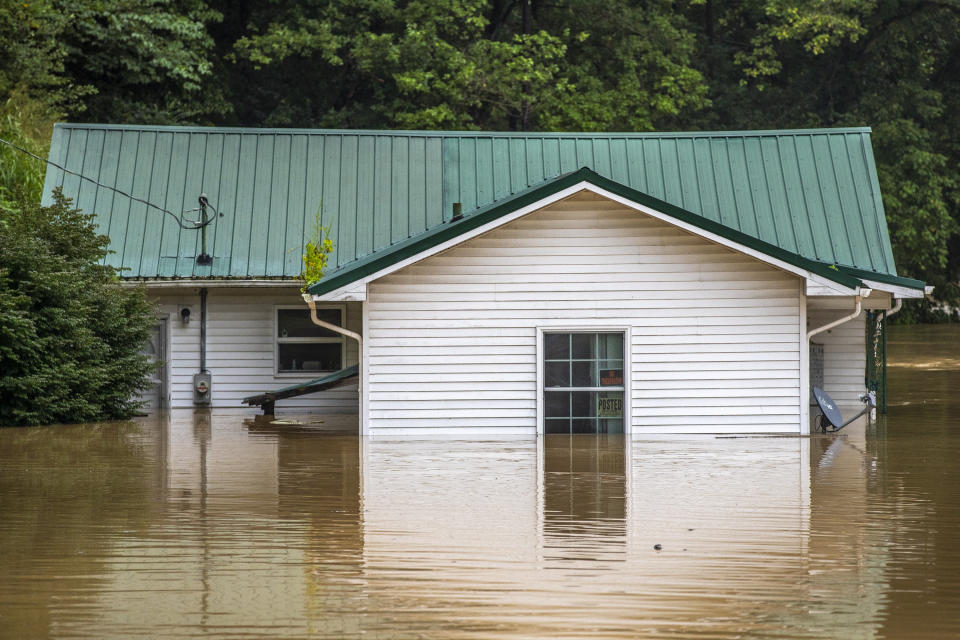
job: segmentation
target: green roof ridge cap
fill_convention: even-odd
[[[177,133],[203,133],[263,135],[345,135],[419,137],[499,137],[520,139],[525,138],[554,138],[558,137],[575,138],[683,138],[768,137],[798,135],[825,135],[851,133],[872,133],[871,127],[856,127],[714,131],[600,132],[566,131],[538,132],[429,130],[286,128],[271,128],[223,126],[177,125],[147,125],[56,122],[53,128],[62,129],[149,131]]]

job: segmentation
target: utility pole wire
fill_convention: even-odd
[[[182,229],[199,229],[211,223],[217,216],[210,218],[207,222],[203,223],[191,220],[192,226],[184,224],[180,216],[164,208],[111,186],[103,184],[93,179],[76,172],[70,170],[45,158],[41,157],[6,140],[0,139],[0,142],[14,149],[55,167],[64,172],[78,177],[83,180],[86,180],[98,186],[118,193],[134,201],[141,203],[158,210],[171,216]]]

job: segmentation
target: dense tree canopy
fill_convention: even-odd
[[[886,209],[900,272],[935,283],[942,299],[956,301],[960,251],[960,121],[960,4],[951,0],[609,0],[224,0],[43,0],[31,3],[0,1],[0,129],[41,149],[55,117],[92,121],[313,127],[635,131],[648,130],[750,129],[871,125]],[[26,180],[20,170],[0,171],[0,207],[6,183]],[[12,166],[12,155],[0,149],[0,161]]]

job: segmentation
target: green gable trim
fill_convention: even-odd
[[[878,282],[912,289],[923,290],[926,286],[924,281],[905,277],[892,275],[844,266],[838,268],[843,272],[857,278],[864,280],[870,280]]]
[[[688,224],[815,274],[852,289],[862,284],[858,278],[844,273],[834,266],[811,260],[705,218],[606,178],[587,168],[582,168],[577,171],[547,182],[542,185],[525,191],[494,205],[486,207],[467,217],[412,238],[389,249],[367,257],[334,272],[308,289],[312,295],[321,295],[336,290],[487,224],[577,184],[585,182],[655,210]]]

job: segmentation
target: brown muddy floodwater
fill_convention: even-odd
[[[874,428],[840,437],[619,439],[587,436],[507,441],[364,441],[338,430],[330,417],[324,425],[269,425],[230,415],[183,415],[125,423],[0,430],[0,638],[305,638],[773,638],[960,638],[960,327],[913,327],[891,332],[890,414]]]

